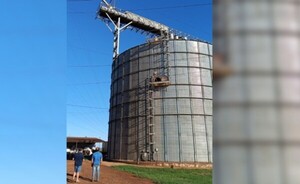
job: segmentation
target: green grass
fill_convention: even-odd
[[[158,184],[212,184],[212,170],[202,169],[182,169],[160,168],[150,168],[131,166],[115,166],[114,168],[118,169],[119,170],[128,172],[142,178],[147,178],[153,181]]]

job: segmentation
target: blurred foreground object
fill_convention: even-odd
[[[300,2],[288,0],[283,1],[245,1],[223,0],[214,2],[214,63],[220,63],[231,72],[219,72],[219,68],[214,64],[214,72],[216,72],[213,84],[214,88],[214,124],[213,128],[214,150],[214,184],[300,184],[300,171],[300,132],[300,36]]]

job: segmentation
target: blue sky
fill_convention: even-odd
[[[67,107],[67,136],[92,136],[101,138],[107,141],[108,126],[110,87],[110,79],[112,56],[113,35],[103,22],[95,19],[95,13],[98,7],[100,1],[96,0],[68,0],[67,15],[67,32],[68,36],[67,43],[68,58],[67,77],[68,88]],[[154,0],[150,1],[130,0],[116,0],[115,3],[118,8],[124,10],[130,10],[135,13],[165,24],[171,27],[206,41],[212,42],[212,11],[211,0],[168,0],[162,1]],[[133,31],[127,30],[121,33],[120,52],[124,51],[132,47],[145,42],[147,37]]]
[[[0,72],[0,107],[1,111],[0,116],[0,121],[1,125],[0,132],[1,149],[0,154],[1,161],[0,168],[1,173],[0,184],[46,184],[55,183],[59,184],[65,182],[65,166],[66,109],[65,105],[66,91],[65,87],[66,79],[65,71],[66,59],[66,2],[60,1],[36,1],[32,0],[22,1],[14,1],[2,0],[0,3],[0,61],[1,65]]]

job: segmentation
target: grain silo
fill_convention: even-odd
[[[104,0],[97,13],[99,19],[106,23],[109,28],[114,34],[114,50],[112,69],[112,74],[108,144],[108,158],[112,160],[141,161],[184,162],[212,162],[212,45],[195,39],[189,39],[184,35],[162,24],[127,11],[118,10]],[[119,42],[120,32],[129,27],[133,29],[154,35],[155,38],[144,44],[131,48],[119,55]]]
[[[181,162],[212,162],[212,76],[212,47],[210,44],[198,41],[186,40],[170,40],[168,41],[156,41],[140,45],[130,49],[119,55],[117,61],[113,63],[110,109],[109,134],[109,146],[108,151],[110,159],[125,160],[147,160]],[[166,63],[165,57],[169,58]],[[169,52],[166,54],[166,47]]]

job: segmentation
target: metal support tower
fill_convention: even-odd
[[[119,54],[120,36],[121,31],[125,30],[132,22],[133,21],[128,22],[126,25],[122,26],[121,23],[121,17],[116,17],[118,18],[113,20],[110,15],[106,12],[105,13],[107,17],[114,26],[114,29],[111,28],[109,24],[109,22],[105,22],[110,31],[112,32],[114,36],[113,43],[113,61],[117,61],[116,60]],[[104,4],[111,9],[112,9],[112,6],[109,4],[104,0],[103,0]]]
[[[112,22],[114,26],[114,30],[111,28],[110,27],[108,23],[106,22],[107,27],[108,27],[110,31],[111,29],[111,33],[112,31],[114,36],[113,43],[113,60],[114,62],[117,58],[119,54],[120,35],[121,31],[125,30],[132,22],[130,22],[127,24],[123,26],[121,26],[121,19],[119,16],[118,19],[116,22],[112,20],[110,16],[107,13],[107,16],[111,22]]]

